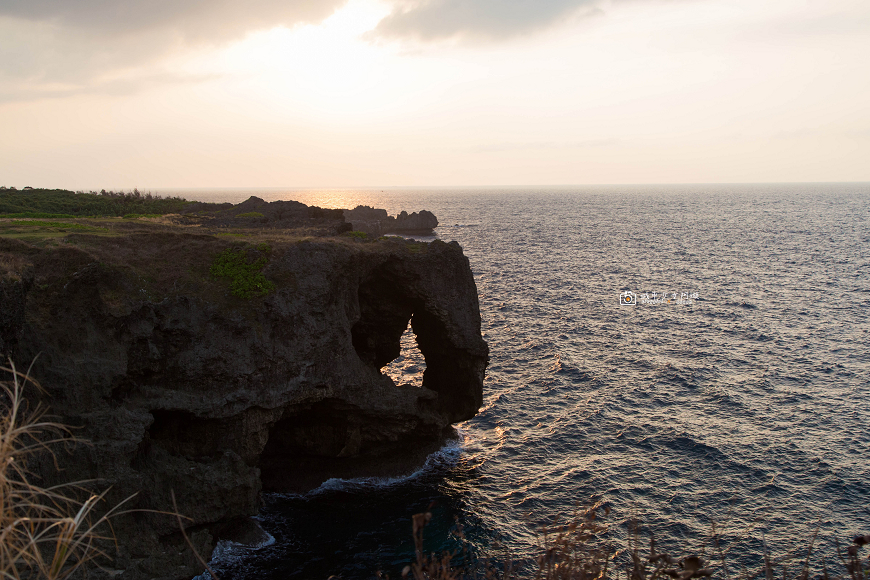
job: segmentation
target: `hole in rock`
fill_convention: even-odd
[[[423,385],[423,377],[427,364],[419,338],[418,318],[426,317],[422,303],[404,288],[387,265],[374,273],[371,277],[361,282],[358,293],[360,309],[360,318],[352,328],[353,345],[361,359],[391,378],[397,384],[410,384],[419,387]],[[424,330],[429,330],[424,324]]]
[[[416,335],[409,324],[400,338],[400,354],[383,368],[380,371],[391,378],[397,385],[408,384],[418,387],[423,387],[423,377],[426,366],[425,358],[419,348]]]
[[[415,278],[400,271],[400,263],[387,263],[360,282],[358,293],[359,315],[351,330],[353,346],[361,360],[379,371],[401,356],[401,360],[388,370],[400,383],[413,377],[412,384],[416,384],[418,376],[422,376],[422,386],[437,393],[436,408],[450,423],[472,418],[482,403],[481,381],[486,362],[486,348],[483,344],[476,355],[468,350],[464,331],[456,325],[449,331],[446,325],[451,319],[459,323],[464,319],[461,307],[454,316],[433,308],[415,287]],[[409,348],[414,342],[408,330],[409,319],[422,357],[415,356],[413,347],[406,351],[407,357],[402,353],[402,339],[404,334]]]

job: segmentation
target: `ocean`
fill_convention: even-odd
[[[457,426],[458,437],[412,474],[390,480],[331,480],[306,495],[266,495],[259,520],[273,540],[255,550],[222,543],[211,562],[221,579],[374,578],[378,570],[396,579],[413,556],[410,517],[429,508],[434,519],[426,529],[426,549],[435,551],[457,547],[449,532],[459,522],[476,554],[509,554],[521,561],[536,552],[538,527],[570,516],[576,506],[601,499],[612,509],[607,519],[614,543],[624,548],[630,521],[639,521],[643,534],[654,533],[659,549],[676,556],[714,553],[717,538],[734,570],[756,571],[766,548],[776,557],[795,553],[816,533],[819,558],[836,558],[835,542],[847,544],[855,533],[870,534],[870,324],[870,184],[743,184],[512,188],[160,191],[193,199],[239,202],[254,194],[267,200],[290,199],[324,207],[376,206],[391,212],[429,210],[439,218],[436,238],[459,241],[469,259],[479,291],[484,335],[491,349],[482,407],[475,418]],[[418,381],[424,365],[410,333],[403,340],[403,355],[387,370],[406,382]]]

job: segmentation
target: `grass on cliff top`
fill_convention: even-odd
[[[8,222],[10,228],[43,228],[67,230],[89,231],[105,229],[97,226],[86,225],[78,223],[68,222],[63,222],[28,220],[23,220],[19,219]]]
[[[77,216],[71,214],[55,213],[26,212],[24,213],[14,213],[0,214],[0,219],[28,218],[33,219],[61,219],[76,218]]]
[[[259,302],[257,298],[280,288],[293,292],[298,286],[297,273],[285,268],[269,268],[269,262],[280,259],[284,253],[303,251],[310,244],[312,248],[336,246],[357,252],[412,255],[417,246],[395,237],[364,242],[340,236],[330,237],[302,236],[298,231],[270,230],[213,231],[203,228],[118,218],[107,218],[99,220],[80,219],[75,222],[97,226],[103,229],[88,230],[23,226],[11,228],[12,222],[0,220],[0,264],[9,265],[4,275],[19,277],[27,269],[35,276],[32,291],[37,293],[34,314],[49,318],[54,304],[72,277],[87,267],[99,264],[105,282],[96,290],[115,315],[122,316],[139,300],[154,302],[185,296],[193,296],[220,307],[242,311],[247,315],[256,316]],[[248,255],[244,265],[239,259],[239,253],[228,249],[246,247]],[[266,244],[271,251],[263,252],[256,249],[257,244]],[[216,264],[218,255],[224,253],[223,262]],[[255,264],[265,257],[268,263]],[[419,251],[423,251],[427,244],[422,244]]]
[[[101,216],[93,214],[78,214],[38,212],[0,214],[0,237],[19,239],[38,245],[56,245],[72,234],[89,234],[102,237],[116,237],[135,234],[200,234],[223,238],[243,238],[253,243],[267,243],[273,245],[293,244],[307,241],[335,243],[375,252],[402,249],[411,253],[425,252],[429,243],[403,239],[398,236],[385,236],[374,238],[362,232],[356,231],[327,237],[317,228],[302,227],[289,229],[267,228],[257,227],[253,224],[259,216],[257,211],[242,215],[251,218],[252,225],[248,227],[212,227],[209,223],[194,215],[159,214],[155,213],[127,213],[115,216]],[[0,189],[0,198],[10,191]],[[29,192],[13,192],[19,194],[36,195]],[[74,194],[79,196],[91,194]]]
[[[97,235],[114,235],[105,225],[90,222],[82,223],[78,221],[74,222],[33,219],[0,219],[0,236],[34,241],[49,240],[66,237],[69,233],[89,233]]]

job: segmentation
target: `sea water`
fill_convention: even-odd
[[[459,241],[470,261],[480,296],[483,333],[492,353],[484,385],[484,404],[476,417],[458,426],[458,438],[413,473],[389,480],[331,480],[306,495],[267,495],[259,519],[273,540],[254,550],[223,544],[212,564],[222,579],[372,578],[379,570],[395,578],[413,557],[410,517],[429,509],[435,517],[426,530],[427,550],[456,548],[449,532],[459,522],[477,554],[510,553],[519,561],[535,553],[537,527],[571,515],[577,504],[602,499],[612,508],[608,519],[615,544],[624,546],[629,521],[640,521],[643,534],[654,533],[660,549],[677,555],[713,552],[717,540],[735,569],[760,565],[764,547],[780,556],[805,546],[816,532],[819,554],[835,555],[834,542],[847,543],[854,533],[870,533],[870,324],[870,184],[762,184],[535,188],[168,191],[193,199],[239,202],[254,194],[267,200],[292,199],[324,207],[376,206],[391,212],[429,210],[439,218],[436,238]],[[425,365],[408,333],[402,357],[385,370],[405,383],[418,380]]]

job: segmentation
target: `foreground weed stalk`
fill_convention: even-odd
[[[568,521],[538,528],[537,556],[524,567],[516,565],[512,557],[507,557],[499,564],[488,558],[471,557],[460,525],[455,533],[463,543],[462,558],[458,560],[459,551],[428,555],[423,552],[423,531],[433,515],[429,512],[414,515],[412,531],[416,550],[416,560],[404,568],[401,577],[417,580],[456,580],[460,579],[513,580],[524,578],[539,580],[692,580],[712,577],[731,580],[726,561],[727,550],[723,550],[718,530],[713,525],[713,544],[720,561],[715,569],[699,555],[689,555],[679,558],[657,551],[655,538],[650,534],[648,551],[644,553],[639,521],[629,519],[627,546],[618,551],[608,536],[609,528],[602,520],[610,511],[601,501],[577,510]],[[863,546],[870,545],[870,535],[855,537],[845,551],[837,549],[845,574],[832,576],[822,560],[822,574],[811,573],[811,560],[817,538],[817,531],[807,541],[801,563],[791,575],[785,564],[795,556],[772,558],[765,542],[761,565],[752,573],[745,571],[734,580],[870,580],[870,558],[862,558],[860,552]],[[378,578],[389,578],[379,573]]]
[[[0,382],[0,408],[4,412],[0,424],[0,579],[37,578],[51,580],[66,579],[89,561],[107,556],[96,543],[111,539],[100,531],[108,526],[109,519],[122,513],[120,509],[132,496],[97,518],[95,511],[107,492],[91,494],[84,502],[74,498],[85,491],[84,482],[75,482],[53,487],[43,487],[29,482],[32,474],[27,467],[28,458],[39,452],[51,453],[52,444],[74,440],[66,426],[43,420],[45,409],[39,406],[29,412],[24,397],[24,389],[27,384],[39,390],[39,385],[26,373],[20,373],[10,361],[10,368],[0,367],[0,372],[12,378]]]

